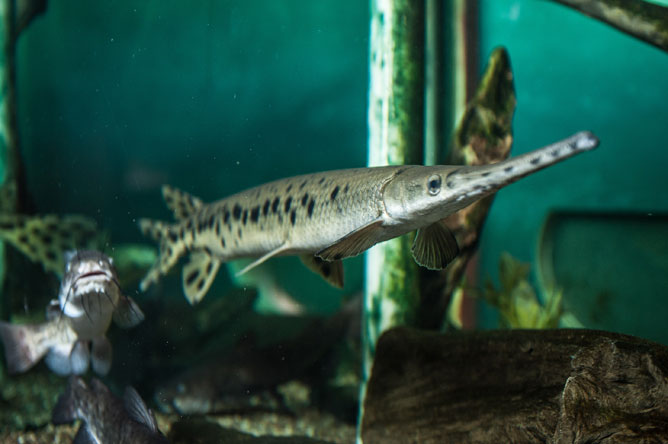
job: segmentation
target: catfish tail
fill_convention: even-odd
[[[186,248],[183,242],[175,232],[175,226],[163,222],[146,219],[139,219],[139,227],[143,234],[150,237],[159,243],[159,253],[158,258],[140,284],[140,288],[143,292],[152,284],[157,282],[161,276],[165,275],[177,261],[181,255],[185,252]]]
[[[35,365],[47,352],[50,346],[49,342],[42,339],[43,335],[44,325],[14,325],[6,322],[0,321],[0,338],[4,345],[6,365],[9,373],[14,374],[25,372]]]

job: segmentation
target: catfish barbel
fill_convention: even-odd
[[[308,267],[333,285],[341,287],[343,283],[342,259],[360,254],[377,243],[394,238],[411,231],[418,230],[412,249],[413,257],[419,265],[432,269],[442,269],[457,256],[458,248],[455,238],[441,220],[478,200],[523,177],[581,152],[595,149],[599,140],[590,132],[584,131],[556,143],[494,164],[477,166],[419,166],[411,165],[362,168],[328,171],[286,178],[254,187],[210,204],[204,204],[200,199],[168,186],[161,188],[165,201],[177,219],[173,224],[145,219],[139,221],[141,231],[160,243],[159,257],[140,284],[140,289],[145,290],[169,270],[183,254],[190,252],[189,262],[183,267],[182,280],[185,294],[190,303],[198,302],[208,290],[221,263],[241,258],[258,258],[238,273],[243,273],[272,257],[283,255],[298,255]]]

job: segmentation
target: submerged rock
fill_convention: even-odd
[[[525,330],[453,333],[445,335],[398,328],[387,332],[380,339],[365,402],[362,435],[365,444],[418,442],[461,443],[571,443],[576,442],[599,443],[668,442],[668,347],[630,336],[593,330]]]
[[[279,444],[283,443],[298,444],[327,444],[331,442],[300,436],[279,437],[269,436],[257,436],[231,429],[223,427],[213,422],[200,418],[188,418],[177,422],[172,426],[172,430],[169,437],[174,444],[215,444],[219,443],[236,444],[248,443],[249,444]]]

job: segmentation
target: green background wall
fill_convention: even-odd
[[[482,240],[482,272],[496,277],[499,255],[504,249],[523,261],[534,261],[541,226],[549,210],[559,208],[587,210],[634,211],[653,213],[668,212],[666,165],[668,161],[668,54],[569,9],[546,1],[482,0],[481,5],[481,53],[483,57],[498,45],[506,46],[511,56],[517,92],[517,109],[514,121],[515,141],[512,154],[525,152],[582,129],[593,130],[602,142],[597,150],[567,161],[523,180],[500,192],[492,208]],[[641,271],[644,264],[636,262],[631,252],[619,251],[619,255],[627,255],[627,265]],[[657,302],[663,300],[664,292],[653,296]],[[610,269],[610,279],[614,279],[614,270]],[[578,267],[577,259],[572,265]]]
[[[159,185],[167,182],[210,201],[266,180],[311,171],[364,165],[366,158],[366,110],[368,71],[368,3],[357,0],[334,1],[216,0],[186,2],[169,0],[87,2],[75,0],[50,1],[47,13],[36,21],[19,41],[19,118],[30,189],[40,212],[81,213],[95,216],[111,233],[114,241],[143,241],[134,223],[138,217],[169,218],[159,196]],[[602,141],[599,149],[537,174],[501,191],[494,203],[482,242],[481,274],[495,276],[500,252],[506,250],[523,261],[533,260],[540,227],[548,211],[554,208],[667,211],[666,134],[668,127],[668,55],[568,9],[546,1],[481,0],[481,67],[494,46],[507,46],[515,73],[518,103],[515,121],[513,154],[523,153],[585,128],[594,131]]]

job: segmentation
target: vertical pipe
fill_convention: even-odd
[[[423,1],[401,0],[371,0],[369,109],[368,114],[369,135],[368,160],[369,166],[423,163],[424,131],[424,33],[425,5]],[[414,323],[419,298],[418,292],[417,267],[412,258],[410,251],[412,236],[403,236],[375,246],[366,255],[366,282],[362,333],[363,347],[363,363],[359,419],[363,416],[363,403],[365,390],[373,359],[376,341],[382,332],[395,325],[410,325]],[[358,443],[362,440],[358,428]]]
[[[444,80],[445,64],[445,43],[444,38],[446,31],[445,27],[444,6],[443,0],[426,0],[425,41],[426,39],[425,52],[425,137],[424,161],[425,165],[434,165],[440,163],[445,145],[445,122],[445,84]]]

